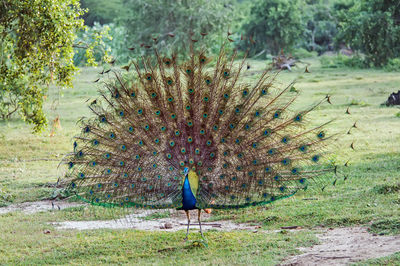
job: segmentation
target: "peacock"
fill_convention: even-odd
[[[323,175],[336,172],[337,166],[320,161],[328,151],[327,147],[335,135],[328,136],[326,127],[331,121],[312,127],[312,112],[323,103],[330,103],[330,95],[302,110],[297,111],[290,108],[298,95],[292,84],[283,87],[276,81],[277,73],[266,70],[254,82],[245,82],[243,73],[249,70],[245,54],[241,60],[236,60],[238,52],[227,48],[226,43],[221,45],[219,53],[213,58],[205,47],[196,49],[194,39],[187,56],[174,52],[163,54],[156,48],[146,47],[150,54],[133,61],[121,71],[113,71],[113,77],[105,81],[99,97],[88,104],[93,116],[78,121],[81,132],[75,139],[72,152],[63,159],[68,169],[62,181],[70,193],[91,204],[109,207],[164,209],[172,208],[186,211],[188,223],[185,241],[188,237],[190,222],[189,210],[198,210],[198,220],[202,237],[201,211],[208,209],[235,209],[267,204],[294,195],[297,191],[305,189]]]

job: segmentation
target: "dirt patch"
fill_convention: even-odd
[[[186,230],[187,226],[187,219],[185,214],[183,211],[171,210],[162,211],[142,210],[138,210],[134,213],[124,218],[114,220],[96,221],[67,221],[56,223],[52,223],[59,229],[73,229],[78,230],[105,229],[127,229],[148,230],[155,231],[153,230],[171,231]],[[258,226],[246,224],[237,224],[230,221],[206,222],[210,215],[203,212],[202,217],[202,229],[205,231],[212,229],[221,231],[242,230],[257,230]],[[197,221],[197,210],[191,212],[191,222],[190,229],[199,229],[199,225]],[[168,218],[163,218],[151,220],[145,218],[157,213],[165,213],[169,213]]]
[[[20,211],[27,214],[30,214],[38,212],[53,210],[59,210],[71,207],[81,206],[85,204],[79,203],[74,203],[62,201],[56,201],[44,200],[46,201],[28,202],[22,203],[9,205],[9,206],[0,208],[0,214],[3,214],[11,212]]]
[[[369,233],[365,227],[351,227],[349,228],[336,228],[329,230],[325,230],[322,234],[317,235],[320,240],[321,244],[310,247],[298,249],[304,253],[287,259],[281,265],[346,265],[355,262],[375,258],[387,256],[399,251],[400,251],[400,235],[392,236],[381,236]]]
[[[80,221],[68,221],[53,223],[58,229],[72,229],[81,230],[104,229],[127,229],[150,230],[155,230],[176,231],[186,229],[187,225],[187,219],[185,214],[183,211],[171,210],[136,210],[135,212],[123,218],[112,220]],[[30,214],[53,210],[60,210],[71,207],[84,206],[85,204],[73,202],[58,201],[44,200],[46,201],[29,202],[14,204],[4,207],[0,207],[0,215],[12,212],[20,211],[26,214]],[[259,227],[257,226],[246,224],[237,224],[230,221],[206,222],[206,221],[211,215],[204,212],[202,214],[202,227],[204,231],[212,229],[225,231],[238,230],[255,230]],[[197,210],[191,212],[191,222],[190,229],[199,228],[197,220]],[[166,218],[149,219],[149,217],[155,214],[164,214],[168,214]]]

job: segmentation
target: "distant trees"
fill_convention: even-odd
[[[329,50],[333,50],[334,46],[334,39],[337,33],[337,26],[336,9],[325,0],[308,0],[303,7],[304,11],[302,17],[305,21],[305,27],[302,38],[299,40],[305,39],[301,45],[308,50],[315,51],[320,54],[324,52]]]
[[[378,67],[386,65],[390,58],[400,57],[400,2],[397,0],[366,0],[358,2],[343,15],[344,20],[340,25],[337,41],[348,44],[354,49],[359,50],[365,54],[365,62],[369,65],[378,66]]]
[[[345,45],[364,54],[360,59],[368,66],[380,66],[390,65],[392,69],[398,69],[400,54],[400,2],[396,0],[236,0],[211,1],[207,0],[80,0],[85,8],[81,8],[79,0],[2,0],[0,7],[0,119],[7,119],[14,114],[19,114],[26,122],[34,124],[34,131],[41,131],[47,123],[42,107],[47,86],[52,82],[60,86],[71,86],[73,76],[77,69],[76,64],[88,63],[92,65],[107,58],[109,52],[113,54],[119,64],[128,61],[138,50],[128,51],[128,47],[154,44],[152,39],[157,37],[157,45],[169,50],[182,51],[192,39],[202,39],[201,33],[209,34],[203,41],[212,52],[226,39],[226,32],[235,30],[236,34],[231,36],[231,40],[238,40],[241,34],[247,37],[241,48],[252,48],[253,54],[263,51],[276,55],[282,49],[288,52],[301,48],[320,53]],[[90,11],[85,15],[86,8]]]
[[[119,20],[125,27],[127,31],[127,38],[126,47],[143,44],[153,44],[152,38],[158,38],[158,45],[162,45],[165,49],[173,47],[175,51],[182,51],[190,41],[190,34],[194,33],[193,39],[197,39],[201,38],[200,32],[209,34],[204,40],[209,47],[212,47],[215,40],[223,37],[222,33],[227,31],[231,27],[230,23],[233,19],[232,14],[232,8],[227,1],[191,0],[123,0],[123,5],[126,12],[123,17]],[[168,34],[174,34],[172,41],[164,42],[168,38]]]
[[[400,58],[400,2],[396,0],[365,0],[361,1],[349,0],[259,0],[254,2],[246,22],[243,25],[242,30],[247,36],[251,36],[256,41],[253,46],[255,52],[266,50],[273,54],[277,54],[281,48],[289,52],[295,48],[305,48],[310,51],[316,51],[320,54],[326,51],[336,49],[343,45],[360,52],[364,55],[361,59],[364,65],[381,67],[394,62],[393,58]],[[251,42],[247,41],[246,48],[251,47]]]
[[[124,9],[122,4],[123,0],[80,0],[81,6],[84,9],[88,10],[82,17],[84,20],[85,25],[94,26],[95,22],[100,23],[101,25],[113,23],[116,18],[120,18],[124,16],[125,9]]]
[[[252,38],[255,42],[255,53],[265,49],[272,54],[277,54],[281,48],[286,49],[291,49],[299,40],[302,36],[305,26],[302,17],[301,5],[299,0],[257,0],[251,8],[247,23],[243,24],[243,30],[247,36]],[[246,46],[251,46],[253,42],[249,39]]]
[[[303,48],[309,51],[316,51],[320,54],[326,51],[334,49],[338,23],[342,20],[340,16],[343,10],[348,10],[353,4],[352,0],[297,0],[293,1],[285,0],[259,0],[252,3],[251,11],[247,18],[247,22],[243,23],[242,31],[248,36],[251,36],[256,41],[255,46],[256,52],[266,50],[273,54],[277,54],[281,48],[289,52],[295,48]],[[251,42],[248,40],[246,48],[251,47]]]

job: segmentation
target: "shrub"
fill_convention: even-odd
[[[307,51],[307,50],[303,48],[298,48],[300,49],[295,49],[292,53],[292,55],[296,58],[300,59],[305,58],[315,57],[319,54],[315,51]]]
[[[111,29],[109,25],[100,25],[99,23],[95,22],[93,27],[85,27],[83,31],[78,32],[77,37],[78,35],[77,41],[82,45],[75,48],[75,53],[73,58],[75,66],[90,65],[97,65],[96,61],[101,63],[105,60],[110,60],[109,55],[111,48],[108,42],[112,40],[112,36],[109,33]],[[82,46],[89,47],[90,44],[96,44],[89,48],[91,49],[83,50],[79,48]]]
[[[343,22],[339,24],[339,33],[336,38],[337,44],[344,43],[349,44],[353,49],[357,49],[365,54],[365,61],[370,65],[381,67],[386,65],[390,58],[395,58],[400,56],[400,48],[399,44],[400,40],[400,12],[398,0],[365,0],[363,1],[355,1],[356,4],[347,11],[345,13]]]
[[[363,58],[357,55],[350,57],[345,56],[338,54],[340,55],[332,56],[321,56],[320,59],[321,64],[323,68],[336,68],[345,67],[358,68],[362,68],[366,67],[366,65]]]
[[[256,41],[254,43],[248,39],[245,40],[244,45],[246,49],[251,47],[253,55],[265,49],[270,53],[276,56],[282,48],[285,52],[290,51],[301,36],[304,30],[304,22],[302,18],[301,2],[298,0],[293,1],[285,0],[271,0],[269,1],[259,0],[254,2],[248,20],[243,26],[243,31],[247,36],[251,36]]]
[[[390,71],[400,71],[400,58],[391,58],[393,59],[389,59],[388,63],[385,67],[385,70]]]

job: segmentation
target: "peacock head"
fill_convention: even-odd
[[[184,169],[184,174],[185,176],[188,175],[189,171],[189,169],[190,168],[186,167]]]

